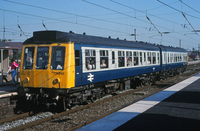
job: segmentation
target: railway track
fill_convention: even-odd
[[[70,110],[57,114],[51,115],[41,119],[21,125],[17,127],[11,128],[8,130],[41,130],[45,129],[56,130],[74,130],[79,128],[90,123],[108,115],[124,107],[129,105],[142,99],[158,92],[165,89],[170,86],[179,82],[199,72],[199,66],[200,68],[199,64],[198,66],[189,66],[187,71],[184,73],[180,75],[172,77],[168,79],[157,82],[156,81],[156,85],[150,86],[150,85],[135,89],[131,89],[127,91],[122,93],[122,92],[112,97],[108,96],[93,103],[75,108],[75,109]],[[0,121],[0,124],[3,123],[29,116],[24,114],[22,116],[18,116],[18,118],[10,118],[3,120]]]

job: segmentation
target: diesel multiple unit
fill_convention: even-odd
[[[134,85],[136,86],[141,85],[150,84],[157,80],[165,78],[185,71],[187,64],[187,51],[181,48],[176,48],[167,46],[151,44],[142,42],[137,42],[115,39],[98,37],[78,34],[55,31],[39,31],[33,33],[33,37],[27,40],[23,44],[20,73],[20,87],[18,91],[20,97],[21,95],[26,102],[41,104],[48,106],[52,104],[55,105],[59,105],[63,107],[63,109],[70,108],[72,105],[79,104],[96,99],[110,92],[124,88],[129,88]]]

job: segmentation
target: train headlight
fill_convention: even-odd
[[[26,77],[24,81],[27,83],[28,81],[29,83],[29,77]]]
[[[61,79],[57,78],[53,80],[53,83],[56,84],[60,82],[60,80]]]

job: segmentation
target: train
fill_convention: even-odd
[[[76,105],[92,102],[107,94],[110,94],[118,90],[134,88],[148,84],[152,84],[159,80],[178,74],[183,73],[187,67],[187,52],[185,49],[174,47],[148,43],[144,42],[131,41],[116,39],[86,35],[85,33],[81,34],[77,34],[71,31],[67,32],[56,31],[52,30],[53,31],[39,31],[33,32],[33,37],[29,38],[23,43],[23,47],[21,59],[20,74],[20,85],[17,90],[18,94],[18,104],[24,107],[26,103],[29,107],[28,110],[35,110],[35,108],[42,107],[48,108],[52,106],[59,106],[63,110],[69,109]]]

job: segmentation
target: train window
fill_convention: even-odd
[[[160,53],[157,53],[157,59],[159,65],[160,63]]]
[[[137,52],[133,52],[134,60],[134,66],[138,66],[139,64],[139,53]]]
[[[186,63],[187,59],[188,56],[187,55],[187,52],[184,57],[186,59],[184,59]]]
[[[156,53],[154,52],[152,52],[153,64],[156,64]]]
[[[173,53],[170,53],[170,63],[173,63]]]
[[[75,50],[75,66],[80,66],[80,61],[79,50]]]
[[[167,53],[167,63],[171,62],[170,61],[169,59],[170,59],[169,53]]]
[[[126,63],[127,67],[132,66],[132,51],[127,51],[126,54]]]
[[[26,47],[24,50],[24,56],[23,65],[23,69],[32,69],[33,68],[34,54],[34,49],[36,48],[32,47]]]
[[[152,63],[151,52],[147,52],[147,56],[148,60],[147,61],[147,65],[153,64]]]
[[[140,60],[139,65],[143,65],[143,59],[142,52],[140,52]]]
[[[49,47],[38,47],[37,50],[36,66],[35,68],[38,69],[47,69],[49,57]]]
[[[116,52],[112,51],[112,64],[115,64],[115,53]]]
[[[108,51],[106,50],[100,50],[100,69],[108,68]]]
[[[146,65],[147,64],[146,57],[146,52],[142,53],[144,54],[144,64]]]
[[[175,52],[174,57],[174,62],[177,62],[177,54]]]
[[[124,54],[125,56],[124,51],[118,51],[118,67],[124,67],[125,65]]]
[[[179,62],[181,62],[182,61],[181,56],[181,54],[179,54]]]
[[[86,68],[88,70],[92,70],[96,69],[96,54],[95,50],[91,50],[87,49],[85,50],[85,54]]]
[[[166,64],[166,53],[163,53],[163,64]]]
[[[53,47],[52,47],[51,62],[51,69],[54,70],[63,70],[64,68],[64,64],[65,60],[64,62],[65,58],[65,47],[57,46]]]

